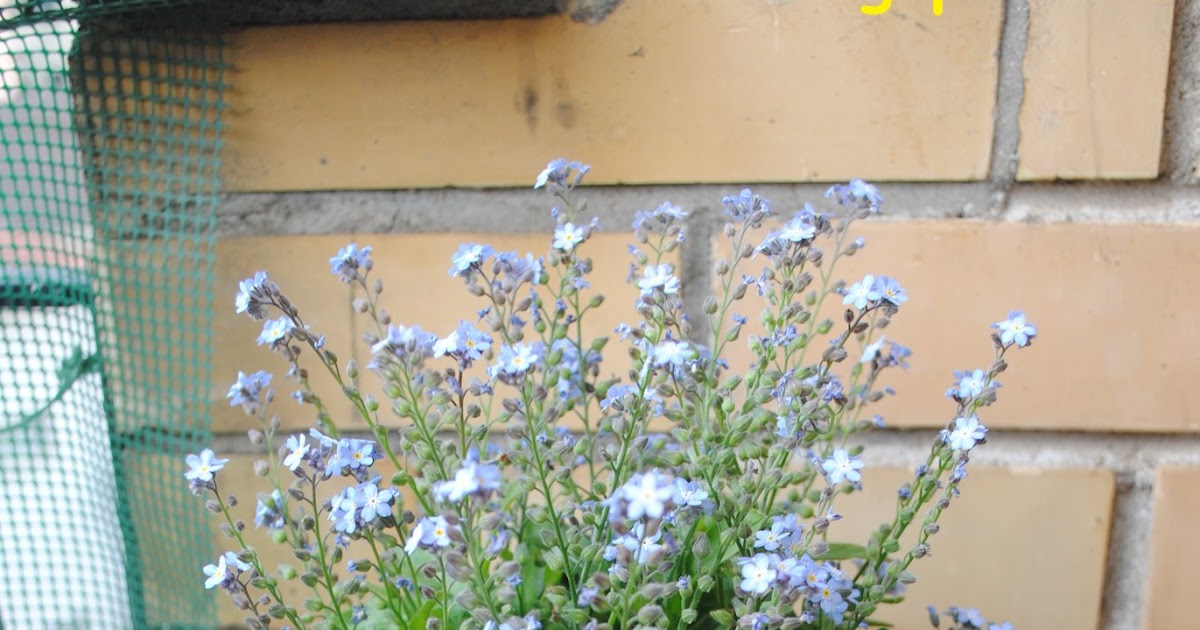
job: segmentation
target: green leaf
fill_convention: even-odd
[[[436,600],[429,600],[424,603],[416,612],[410,620],[408,624],[408,628],[425,628],[428,619],[435,607]]]
[[[873,619],[867,619],[866,622],[869,627],[889,628],[894,627],[894,623]]]
[[[730,628],[735,627],[734,616],[732,612],[726,609],[712,610],[709,615],[717,622],[719,628]]]
[[[818,556],[816,559],[836,561],[854,559],[867,559],[867,549],[861,545],[846,543],[830,543],[826,552]]]

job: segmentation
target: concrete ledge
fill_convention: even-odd
[[[496,233],[534,233],[548,231],[552,199],[531,187],[518,189],[461,189],[271,193],[225,193],[219,208],[219,235],[224,237],[298,234],[486,231]],[[636,209],[654,209],[666,199],[691,211],[713,210],[707,214],[719,222],[722,196],[738,193],[739,186],[704,185],[700,186],[650,186],[588,187],[579,194],[602,220],[602,231],[627,231]],[[887,216],[901,218],[944,218],[968,216],[977,208],[987,208],[989,196],[988,184],[890,184],[885,187]],[[799,208],[807,201],[819,203],[828,185],[755,185],[751,189],[769,199],[782,214]]]
[[[531,188],[509,189],[462,189],[263,193],[226,193],[218,206],[220,237],[302,234],[422,232],[451,232],[534,233],[547,231],[551,198]],[[1045,222],[1164,223],[1200,221],[1200,188],[1172,184],[1017,184],[1009,193],[1007,207],[992,219],[1011,222]],[[667,199],[691,211],[706,212],[717,225],[721,222],[720,199],[741,189],[736,186],[705,185],[701,186],[655,186],[587,187],[580,194],[601,219],[603,231],[626,231],[636,209],[652,209]],[[989,184],[895,184],[881,184],[886,200],[884,217],[898,219],[932,219],[975,218],[989,206]],[[753,190],[769,199],[782,214],[800,207],[805,201],[821,202],[826,184],[772,185],[752,186]]]

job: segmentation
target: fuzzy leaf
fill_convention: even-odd
[[[818,556],[817,559],[822,560],[829,560],[836,561],[854,559],[866,559],[868,556],[866,548],[860,545],[849,543],[829,543],[826,551]]]

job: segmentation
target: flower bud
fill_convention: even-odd
[[[647,626],[653,626],[663,615],[663,611],[661,607],[656,605],[648,605],[641,608],[638,612],[637,618],[640,623]]]
[[[213,513],[221,513],[221,508],[220,503],[214,499],[210,499],[205,502],[205,506],[207,510]]]
[[[261,431],[257,429],[252,429],[248,431],[248,437],[250,442],[255,445],[262,445],[265,441],[265,434]]]
[[[663,584],[651,583],[645,585],[640,592],[640,596],[647,600],[653,600],[663,595]]]
[[[270,466],[268,462],[260,459],[255,461],[253,465],[254,474],[259,477],[266,477],[270,472]]]

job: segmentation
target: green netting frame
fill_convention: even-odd
[[[182,459],[209,441],[212,285],[224,69],[222,40],[174,8],[187,2],[122,0],[102,1],[0,0],[0,628],[212,627],[216,604],[199,586],[214,551],[206,512],[185,488]]]

